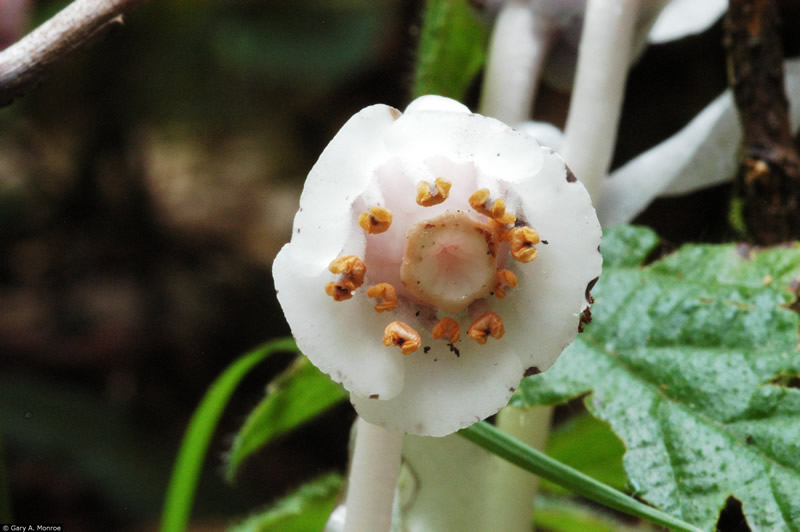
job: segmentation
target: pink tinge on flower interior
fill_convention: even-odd
[[[273,269],[278,298],[300,349],[322,370],[346,388],[358,413],[371,423],[414,434],[443,436],[496,413],[508,400],[524,375],[548,369],[577,333],[581,315],[590,302],[588,290],[601,272],[600,227],[586,191],[552,150],[540,147],[533,138],[490,118],[474,114],[458,102],[436,96],[425,96],[411,103],[404,114],[383,104],[368,107],[351,118],[328,145],[307,177],[290,242],[278,253]]]

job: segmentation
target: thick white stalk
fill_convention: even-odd
[[[550,21],[545,17],[537,15],[528,0],[509,0],[502,8],[494,25],[483,83],[479,112],[484,115],[493,117],[512,125],[517,125],[529,119],[540,75],[546,59],[552,31]]]
[[[641,0],[588,0],[579,50],[578,62],[561,154],[574,173],[583,183],[593,200],[597,201],[602,182],[610,166],[615,142],[632,48],[634,27]]]
[[[344,532],[387,532],[391,529],[392,511],[396,482],[401,460],[401,454],[404,434],[387,430],[357,418],[355,442],[348,481],[346,500],[347,507],[345,521]]]
[[[485,530],[501,530],[505,532],[530,532],[532,528],[532,518],[539,482],[538,477],[500,458],[495,456],[496,465],[492,469],[492,488],[489,492],[489,512],[490,526],[485,526]],[[525,409],[518,409],[508,405],[497,415],[496,426],[513,437],[539,450],[544,450],[548,437],[553,408],[548,406],[541,406]]]

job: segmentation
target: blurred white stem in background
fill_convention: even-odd
[[[348,479],[346,501],[347,507],[345,521],[344,532],[388,532],[391,528],[393,504],[397,477],[400,466],[404,434],[387,430],[357,418],[355,441],[352,460]]]
[[[574,173],[583,183],[593,200],[597,200],[602,183],[611,163],[632,49],[634,28],[640,0],[589,0],[580,43],[577,69],[565,131],[565,136],[561,154]]]
[[[492,516],[490,525],[485,530],[501,530],[507,532],[529,532],[532,527],[532,516],[539,483],[538,477],[499,457],[493,456],[496,465],[492,469],[492,489],[488,490],[488,507],[487,516]],[[553,410],[551,406],[540,406],[524,409],[519,409],[508,406],[497,415],[496,426],[507,434],[541,451],[546,447]]]
[[[540,76],[546,60],[553,29],[551,21],[547,18],[536,14],[529,0],[509,0],[502,8],[495,23],[490,43],[479,108],[480,113],[513,125],[528,120],[531,110]]]
[[[682,195],[729,181],[733,178],[738,167],[737,155],[742,139],[742,129],[730,89],[722,93],[676,134],[631,160],[615,171],[604,181],[602,193],[595,205],[603,227],[629,222],[649,205],[656,197]],[[791,59],[784,62],[785,87],[790,106],[792,131],[796,131],[800,122],[800,59]]]

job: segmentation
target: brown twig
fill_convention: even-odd
[[[23,38],[0,53],[0,107],[7,105],[27,88],[41,80],[49,68],[86,44],[114,24],[121,22],[121,17],[143,4],[147,0],[75,0],[61,11]]]
[[[729,66],[729,79],[743,126],[745,148],[737,183],[743,204],[742,212],[749,236],[758,244],[768,245],[800,238],[800,160],[791,134],[787,101],[784,89],[783,56],[780,39],[779,18],[776,2],[769,0],[731,0],[725,24]]]

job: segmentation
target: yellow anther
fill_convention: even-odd
[[[516,216],[509,211],[506,211],[506,206],[505,202],[502,198],[495,200],[491,207],[488,207],[490,192],[488,189],[480,189],[471,195],[469,199],[470,206],[477,211],[495,221],[502,226],[512,224],[516,221]]]
[[[416,203],[422,206],[427,207],[439,204],[445,201],[448,197],[451,186],[450,182],[442,178],[435,178],[435,191],[433,188],[427,181],[421,181],[417,186],[417,192]]]
[[[384,345],[389,346],[397,345],[401,348],[401,352],[405,355],[415,352],[421,345],[421,339],[419,334],[410,326],[403,322],[397,321],[393,321],[385,328],[383,340]]]
[[[330,272],[336,274],[342,274],[343,278],[336,282],[330,282],[324,287],[327,294],[334,298],[335,301],[342,301],[352,298],[352,292],[358,288],[363,284],[366,271],[366,265],[359,257],[352,255],[339,257],[330,263],[329,268]]]
[[[517,287],[517,278],[514,273],[509,270],[505,269],[497,272],[497,283],[494,289],[494,295],[500,299],[504,298],[506,294],[505,291],[505,287]]]
[[[439,339],[445,337],[449,343],[456,343],[460,337],[459,326],[456,320],[450,317],[445,317],[434,326],[432,333],[434,339]]]
[[[378,312],[391,311],[397,306],[397,293],[395,288],[389,283],[380,283],[369,288],[367,294],[368,298],[382,298],[382,301],[375,305],[374,309]]]
[[[491,210],[491,218],[501,225],[506,225],[513,224],[516,220],[516,216],[509,211],[506,211],[505,201],[502,199],[497,199],[494,203]]]
[[[349,255],[334,259],[329,266],[329,272],[336,274],[343,274],[354,283],[354,289],[360,287],[363,283],[366,272],[366,265],[362,259],[354,255]]]
[[[515,227],[508,231],[503,239],[509,241],[511,254],[515,260],[525,263],[533,261],[537,255],[537,250],[534,246],[540,242],[539,234],[530,227]]]
[[[467,332],[468,336],[474,339],[480,344],[485,344],[489,336],[499,339],[503,336],[505,331],[501,318],[495,312],[486,312],[472,323]]]
[[[375,234],[382,233],[388,230],[392,222],[392,212],[385,208],[378,206],[370,207],[369,213],[364,213],[360,214],[358,222],[361,227],[370,234]]]
[[[337,282],[329,282],[325,287],[326,293],[336,301],[343,301],[352,298],[352,291],[356,288],[351,281],[347,279],[344,279]]]
[[[471,195],[468,200],[471,207],[478,212],[487,216],[492,217],[492,212],[486,206],[491,192],[486,188],[478,190]]]

